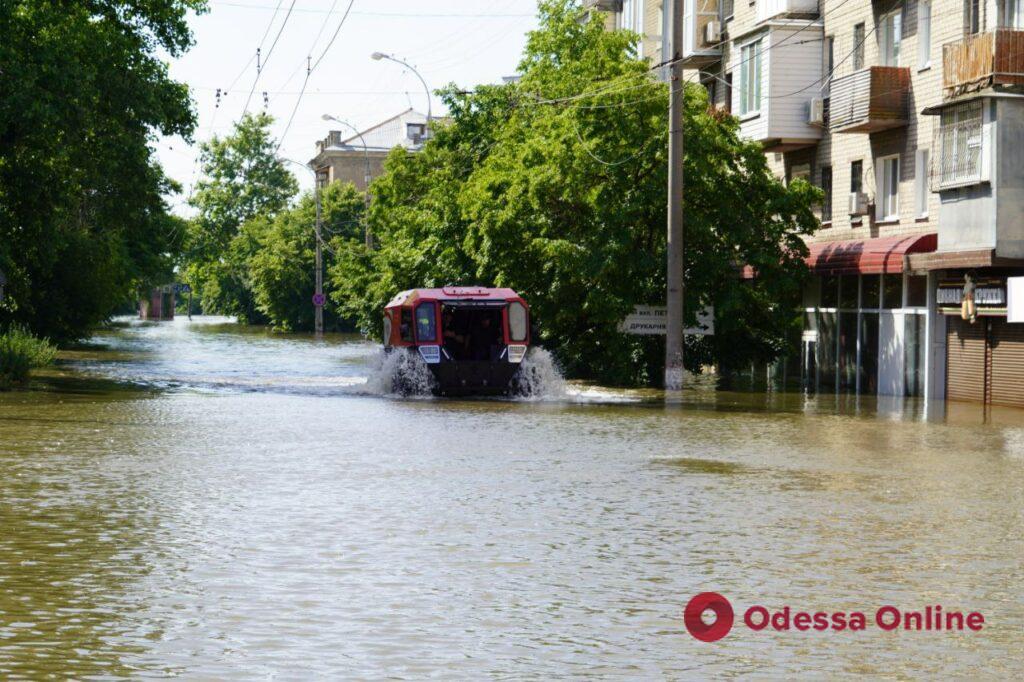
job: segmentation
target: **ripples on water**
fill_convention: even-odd
[[[876,676],[1017,677],[1022,665],[1024,518],[1024,420],[1018,412],[864,399],[716,393],[703,387],[667,405],[657,393],[569,385],[536,401],[395,400],[369,395],[377,349],[356,339],[283,337],[222,323],[132,325],[98,336],[34,390],[0,397],[0,676],[102,677],[177,674],[200,678],[435,677],[444,678],[590,676],[673,678],[752,673],[819,678],[864,673]],[[888,602],[916,610],[930,603],[983,611],[989,625],[975,636],[922,633],[752,633],[739,628],[717,645],[698,644],[682,630],[681,609],[691,594],[708,589],[720,590],[737,604],[862,611]]]

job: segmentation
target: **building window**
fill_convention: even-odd
[[[722,18],[723,22],[732,19],[734,15],[734,0],[723,0],[722,5]]]
[[[855,25],[853,29],[853,70],[859,70],[863,69],[865,65],[864,54],[865,32],[865,25],[863,22]]]
[[[939,180],[940,186],[945,186],[976,183],[982,179],[982,104],[979,100],[946,108],[941,113],[938,137],[940,146],[940,175]]]
[[[824,50],[823,61],[824,75],[823,94],[827,96],[829,87],[834,69],[834,50],[835,40],[834,36],[827,36],[824,42]]]
[[[879,18],[879,25],[880,56],[883,66],[900,66],[900,50],[902,35],[902,10],[897,10]]]
[[[821,169],[821,188],[823,192],[821,215],[821,222],[830,222],[832,219],[832,166],[823,166]]]
[[[863,163],[860,159],[851,163],[851,174],[850,193],[859,193],[863,191]]]
[[[965,32],[970,35],[973,35],[981,32],[981,0],[965,0]]]
[[[931,19],[931,0],[923,0],[918,3],[918,28],[917,32],[918,42],[918,53],[917,57],[918,65],[918,69],[925,69],[929,67],[931,63],[930,57],[931,47],[931,33],[930,29]]]
[[[893,155],[878,159],[877,167],[877,186],[878,190],[877,211],[877,219],[882,220],[898,220],[899,214],[898,196],[899,192],[899,155]]]
[[[759,112],[761,107],[761,85],[762,71],[761,62],[762,40],[759,39],[741,48],[740,114],[745,115]]]
[[[1024,28],[1024,0],[1001,0],[1000,5],[1001,11],[1000,26],[1008,28],[1019,29]]]
[[[928,184],[929,170],[929,149],[918,149],[916,153],[915,164],[915,209],[917,217],[923,218],[928,216],[929,182]]]

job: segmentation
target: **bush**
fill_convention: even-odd
[[[50,364],[55,357],[56,349],[48,340],[37,338],[20,326],[12,325],[6,332],[0,333],[0,390],[10,389],[12,385],[23,383],[27,380],[30,370]]]

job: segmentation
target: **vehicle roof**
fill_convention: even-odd
[[[498,301],[521,300],[520,296],[513,290],[509,288],[496,288],[460,286],[456,287],[428,288],[407,290],[398,294],[388,303],[387,308],[412,304],[415,300],[423,299],[443,301]]]

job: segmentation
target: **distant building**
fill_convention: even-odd
[[[142,299],[139,304],[140,319],[155,321],[167,321],[174,320],[176,300],[174,284],[151,289],[149,299]]]
[[[336,181],[351,182],[360,192],[367,188],[367,174],[372,180],[382,173],[384,159],[395,147],[403,147],[412,151],[420,150],[427,137],[427,116],[410,109],[403,112],[356,135],[347,136],[341,131],[331,130],[326,138],[317,142],[317,154],[309,164],[315,169],[319,183],[328,184]]]

